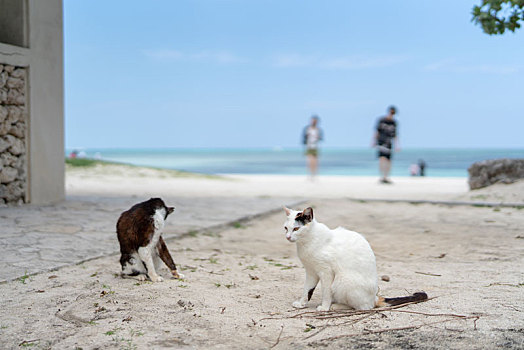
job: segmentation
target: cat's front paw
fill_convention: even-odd
[[[306,307],[306,303],[304,303],[299,300],[292,302],[292,306],[295,308],[301,309]]]
[[[146,276],[142,274],[141,274],[137,276],[137,280],[140,281],[146,281]]]
[[[329,311],[330,309],[330,307],[324,307],[323,305],[319,305],[316,309],[317,311],[321,311],[321,312],[325,311]]]
[[[152,276],[150,276],[151,281],[154,282],[163,282],[164,279],[160,276],[156,275]]]
[[[176,270],[172,270],[171,272],[173,277],[177,279],[182,279],[186,276],[180,273]]]

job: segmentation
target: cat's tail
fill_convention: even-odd
[[[417,292],[410,296],[387,298],[379,297],[377,303],[376,302],[376,307],[392,306],[413,302],[418,302],[423,301],[428,299],[428,295],[424,292]]]

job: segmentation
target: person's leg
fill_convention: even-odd
[[[307,165],[309,172],[310,176],[312,176],[313,172],[313,167],[312,160],[313,156],[311,154],[307,154],[306,156],[307,160]]]
[[[384,179],[387,181],[389,181],[389,176],[391,168],[391,160],[389,158],[385,157],[384,158],[385,162],[384,167]]]
[[[388,159],[386,157],[382,156],[380,156],[379,159],[379,169],[381,177],[381,181],[384,181],[386,178],[387,180],[387,163]]]
[[[311,171],[312,177],[315,177],[317,175],[318,169],[318,157],[315,155],[311,155]]]
[[[307,163],[310,175],[310,179],[313,180],[317,173],[318,169],[318,159],[317,155],[313,152],[308,152],[307,155]]]
[[[387,156],[380,156],[379,159],[379,166],[381,177],[380,181],[383,183],[391,183],[389,179],[389,176],[391,168],[391,161],[389,157]]]

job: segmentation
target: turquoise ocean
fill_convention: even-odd
[[[302,149],[203,149],[77,149],[85,153],[87,157],[142,166],[181,170],[209,174],[264,174],[287,175],[306,175],[305,160]],[[409,166],[422,158],[426,164],[426,175],[437,177],[468,177],[467,169],[474,162],[488,159],[505,158],[524,158],[524,149],[404,149],[393,155],[392,176],[409,176]],[[378,174],[376,152],[372,149],[321,149],[319,157],[320,165],[319,175],[374,176]],[[68,148],[67,154],[73,150]]]

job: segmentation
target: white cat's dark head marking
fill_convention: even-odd
[[[305,211],[298,213],[295,217],[295,221],[301,222],[304,226],[313,220],[313,209],[310,207],[307,208],[303,210]]]
[[[294,242],[298,240],[304,228],[313,220],[313,210],[310,206],[303,211],[297,211],[283,207],[287,217],[284,227],[287,241]]]

